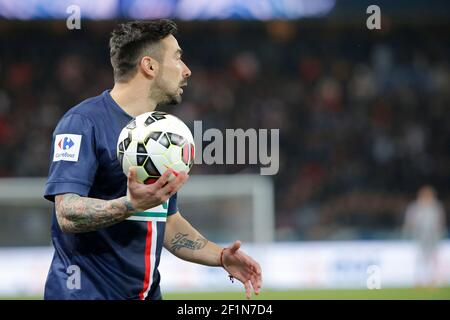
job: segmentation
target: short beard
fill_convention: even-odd
[[[176,95],[166,94],[164,98],[159,101],[158,105],[176,105],[181,103],[182,102],[182,98],[181,95]]]
[[[161,82],[157,80],[156,84],[159,92],[157,94],[159,97],[157,105],[176,105],[181,103],[182,99],[181,95],[176,93],[171,94],[173,93],[165,92],[163,90],[164,86]]]

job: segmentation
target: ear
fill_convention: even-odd
[[[154,59],[148,56],[143,56],[145,57],[142,57],[139,64],[139,68],[143,75],[147,78],[151,79],[155,78],[159,68],[159,64],[158,64],[157,60]]]

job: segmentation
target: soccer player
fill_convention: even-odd
[[[183,218],[177,207],[177,192],[188,179],[188,175],[182,172],[169,182],[170,171],[165,172],[154,184],[146,185],[137,182],[136,173],[133,167],[125,177],[116,155],[116,144],[121,129],[137,115],[152,111],[160,104],[175,104],[180,102],[183,91],[191,72],[182,60],[182,51],[174,35],[177,30],[176,23],[163,19],[154,21],[138,21],[121,24],[112,34],[110,40],[110,58],[114,73],[114,87],[97,96],[86,100],[69,110],[58,123],[53,135],[51,162],[48,180],[45,187],[45,198],[54,202],[52,226],[52,240],[55,250],[45,286],[44,299],[162,299],[158,267],[163,246],[179,258],[208,266],[222,266],[230,275],[244,284],[247,299],[251,297],[252,287],[255,294],[259,293],[262,283],[261,268],[257,262],[240,250],[241,243],[236,241],[225,249],[207,240]]]
[[[405,238],[412,238],[417,246],[417,263],[416,280],[418,286],[436,287],[438,280],[439,244],[445,238],[446,232],[446,220],[444,207],[437,197],[435,189],[430,185],[423,185],[417,193],[417,199],[408,205],[405,215],[403,230]]]

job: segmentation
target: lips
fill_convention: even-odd
[[[187,83],[183,83],[185,84],[180,85],[179,89],[180,89],[181,93],[181,95],[184,91],[182,87],[188,86],[187,85]]]

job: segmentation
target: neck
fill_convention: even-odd
[[[133,117],[135,117],[146,112],[150,112],[155,110],[157,104],[148,95],[148,88],[134,79],[133,79],[126,83],[115,83],[114,87],[110,92],[110,94],[113,99],[126,113]]]

